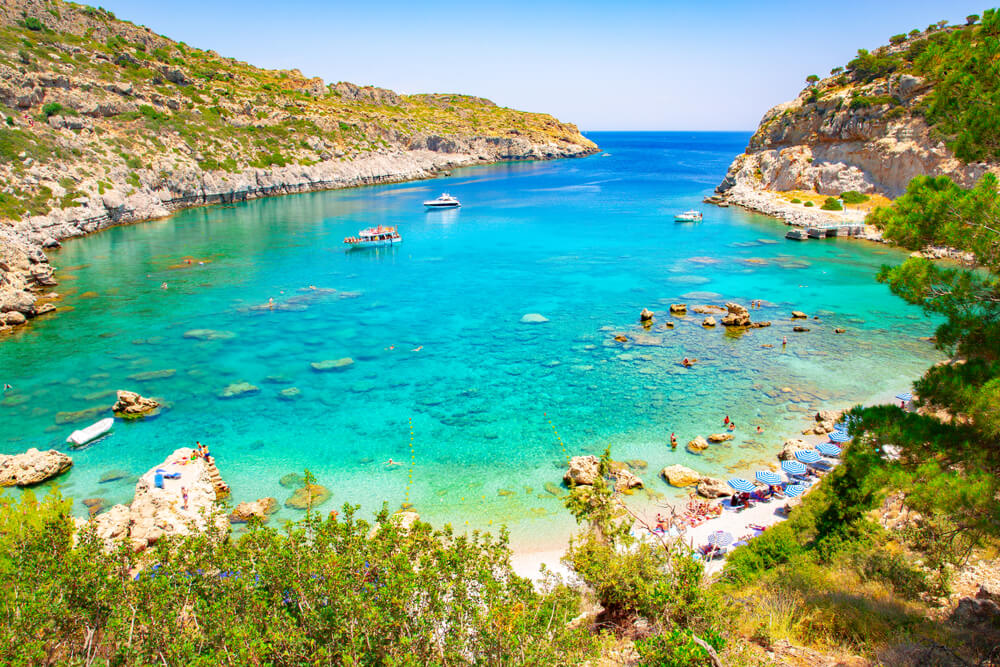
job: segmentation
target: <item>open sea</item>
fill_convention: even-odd
[[[744,211],[701,204],[748,141],[749,133],[591,133],[604,152],[584,159],[504,164],[463,169],[436,180],[274,198],[184,211],[168,219],[112,229],[70,242],[51,255],[64,297],[61,309],[0,342],[0,380],[15,386],[0,399],[0,454],[35,447],[70,451],[64,440],[73,431],[109,415],[118,388],[165,400],[166,406],[155,418],[117,423],[111,436],[72,454],[75,465],[58,483],[84,517],[83,498],[103,498],[106,505],[130,501],[137,477],[179,447],[207,443],[237,502],[272,495],[283,503],[292,493],[278,479],[308,468],[333,495],[323,511],[354,502],[366,513],[410,501],[426,521],[494,530],[505,523],[517,550],[561,542],[574,525],[556,494],[569,455],[598,453],[610,445],[615,459],[646,462],[638,502],[676,495],[658,476],[660,468],[676,462],[722,478],[772,459],[785,437],[800,433],[809,414],[820,408],[841,408],[904,389],[939,357],[927,340],[936,324],[874,280],[880,265],[902,262],[903,252],[852,240],[785,241],[783,223]],[[747,303],[754,298],[766,301],[752,316],[774,325],[739,335],[700,326],[704,316],[667,317],[668,304]],[[404,243],[390,249],[346,251],[341,239],[374,224],[398,225]],[[736,421],[736,438],[698,455],[683,450],[692,437],[721,431],[724,415]],[[425,211],[422,202],[446,191],[461,199],[462,209]],[[673,214],[695,207],[705,212],[702,223],[674,224]],[[809,333],[792,333],[791,310],[809,313]],[[346,358],[354,364],[321,373],[311,363]],[[643,306],[657,313],[650,331],[638,325]],[[236,397],[219,396],[238,382],[257,388]],[[283,506],[271,523],[302,515]],[[691,370],[678,364],[684,356],[700,359]],[[546,322],[521,323],[528,313],[541,314]],[[672,431],[682,442],[675,452],[667,445]],[[121,479],[99,482],[111,470]]]

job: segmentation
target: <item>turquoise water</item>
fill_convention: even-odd
[[[785,226],[767,218],[700,204],[747,142],[746,133],[609,133],[592,135],[607,153],[579,160],[507,164],[466,169],[434,181],[292,196],[182,212],[166,220],[117,228],[71,242],[53,256],[67,308],[0,343],[0,376],[15,387],[0,403],[0,452],[11,453],[33,446],[62,448],[67,434],[104,416],[119,388],[163,398],[169,406],[153,419],[116,425],[112,436],[72,455],[76,463],[61,485],[74,498],[104,497],[108,504],[130,500],[135,477],[196,439],[209,444],[237,501],[271,495],[283,502],[292,492],[277,483],[281,475],[308,467],[333,493],[330,510],[349,500],[368,510],[409,501],[429,520],[485,528],[506,522],[517,545],[566,534],[572,520],[543,484],[560,481],[566,453],[597,453],[610,444],[616,458],[648,461],[643,477],[654,492],[670,492],[655,472],[671,462],[722,475],[771,456],[784,437],[801,431],[806,413],[821,407],[842,407],[904,388],[938,357],[926,341],[934,324],[873,280],[880,264],[902,260],[902,253],[848,240],[785,242]],[[676,318],[674,330],[661,329],[669,302],[714,303],[752,299],[769,302],[752,316],[775,324],[738,337],[699,326],[703,316]],[[344,251],[341,239],[371,224],[398,225],[405,242],[390,250]],[[696,435],[717,432],[726,413],[739,425],[736,439],[698,456],[666,445],[672,430],[683,444]],[[460,197],[461,210],[424,212],[421,202],[445,190]],[[793,308],[821,316],[808,333],[791,333]],[[705,211],[703,224],[674,224],[672,213],[695,207]],[[310,363],[350,357],[355,363],[340,372],[316,372]],[[250,382],[259,392],[227,400],[218,396],[228,384]],[[647,333],[637,323],[643,306],[657,311],[657,324]],[[644,334],[640,344],[614,342],[615,333]],[[117,482],[98,483],[113,468],[129,474]],[[520,323],[527,312],[549,318],[545,323]],[[691,370],[677,364],[685,355],[702,360]],[[276,309],[253,309],[273,298]],[[297,398],[278,395],[294,386]],[[298,515],[283,508],[278,519]],[[390,457],[407,465],[384,465]]]

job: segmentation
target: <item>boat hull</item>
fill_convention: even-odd
[[[425,202],[424,206],[430,209],[456,208],[460,206],[460,203],[456,202],[441,203]]]
[[[77,446],[81,446],[90,442],[104,435],[112,429],[114,421],[113,418],[105,418],[85,428],[73,432],[66,440],[66,442]]]
[[[368,248],[389,246],[401,243],[402,239],[398,238],[396,239],[389,239],[365,241],[354,242],[349,244],[349,249],[361,249]]]

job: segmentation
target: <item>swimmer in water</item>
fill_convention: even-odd
[[[386,465],[404,465],[402,464],[404,463],[395,461],[390,457],[386,463]]]
[[[672,432],[670,438],[671,449],[676,449],[677,445],[677,440],[675,435],[676,434]]]
[[[161,289],[166,290],[168,289],[168,285],[167,282],[163,282],[161,285]]]
[[[411,351],[416,352],[418,352],[422,350],[423,348],[423,346],[421,345],[417,347],[411,350]]]
[[[271,296],[268,301],[268,307],[273,310],[275,306],[274,300]]]

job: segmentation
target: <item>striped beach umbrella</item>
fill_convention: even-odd
[[[794,453],[796,459],[805,464],[813,464],[819,461],[821,458],[820,454],[815,450],[799,450]]]
[[[730,533],[722,531],[718,531],[711,533],[708,537],[708,543],[717,547],[722,547],[730,545],[734,540],[733,536]]]
[[[787,473],[794,475],[804,475],[807,471],[806,466],[797,461],[787,460],[781,462],[781,468]]]
[[[830,457],[839,457],[841,453],[841,449],[834,444],[826,443],[821,443],[816,445],[816,448],[822,455]]]
[[[736,478],[728,480],[727,484],[735,490],[749,493],[755,491],[756,489],[755,485],[751,482],[743,478]]]
[[[902,392],[904,393],[896,394],[896,398],[902,401],[910,401],[914,398],[911,392]]]
[[[784,487],[784,492],[786,496],[791,497],[796,497],[804,493],[805,489],[804,485],[796,484],[789,484]]]
[[[777,473],[770,471],[757,471],[755,474],[756,479],[760,482],[770,485],[778,484],[781,482],[781,478]]]
[[[834,443],[840,443],[849,441],[851,438],[851,436],[845,432],[834,431],[828,435],[830,441]]]

